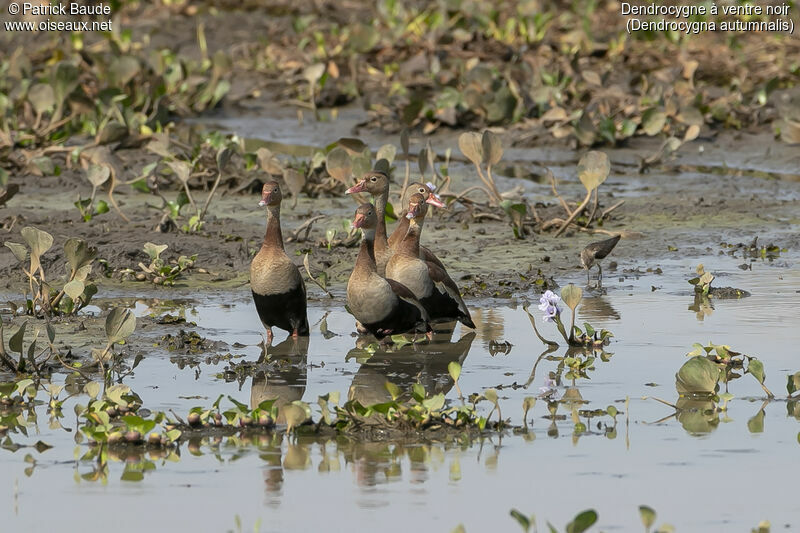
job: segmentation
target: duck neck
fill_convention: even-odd
[[[267,222],[266,231],[263,242],[263,247],[284,249],[284,245],[280,223],[280,205],[267,207]]]
[[[375,204],[377,220],[377,224],[375,231],[374,248],[380,253],[381,253],[388,248],[388,242],[385,218],[385,212],[388,200],[389,192],[388,187],[375,199]]]
[[[409,225],[409,221],[405,216],[407,212],[405,210],[400,216],[397,226],[388,241],[391,248],[396,248],[408,232]]]
[[[374,249],[375,235],[375,229],[370,230],[363,230],[363,236],[358,256],[356,261],[355,270],[368,274],[377,271]]]
[[[413,257],[418,257],[420,252],[420,238],[422,227],[422,222],[412,219],[409,223],[408,229],[399,247],[400,251]]]

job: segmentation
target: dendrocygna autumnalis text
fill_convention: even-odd
[[[423,195],[416,193],[411,196],[407,216],[410,222],[408,232],[387,264],[386,274],[387,278],[397,281],[408,287],[424,306],[432,322],[443,322],[457,320],[471,328],[476,328],[457,286],[444,269],[434,263],[420,258],[420,238],[427,206]]]
[[[350,311],[365,330],[380,340],[384,337],[411,331],[431,332],[428,315],[423,306],[409,289],[397,281],[385,279],[378,274],[374,250],[376,228],[378,224],[377,209],[370,204],[363,204],[356,210],[353,226],[362,230],[363,238],[355,266],[347,284],[347,303]]]
[[[276,327],[290,332],[293,337],[309,335],[307,312],[306,290],[303,280],[297,267],[285,252],[280,223],[280,207],[282,196],[279,184],[273,181],[263,185],[262,196],[259,206],[267,206],[267,217],[266,232],[261,248],[251,262],[250,275],[251,288],[256,308],[262,323],[267,331],[267,344],[271,343],[273,336],[272,327]]]

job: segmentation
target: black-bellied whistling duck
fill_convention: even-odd
[[[263,185],[262,196],[259,206],[267,206],[267,222],[265,236],[261,248],[251,262],[251,287],[255,305],[262,323],[267,331],[267,344],[271,343],[273,336],[272,327],[277,327],[290,332],[292,336],[309,336],[309,328],[307,314],[306,289],[303,280],[297,267],[285,252],[280,223],[280,207],[282,196],[279,184],[273,181]]]
[[[370,193],[374,199],[375,212],[377,219],[377,225],[375,229],[374,248],[374,253],[377,267],[377,271],[380,276],[384,276],[386,263],[387,263],[391,254],[388,243],[385,219],[385,212],[389,194],[389,177],[384,173],[380,171],[370,171],[364,175],[360,181],[355,185],[347,190],[346,194],[356,193],[365,191]]]
[[[445,206],[440,197],[436,194],[431,186],[418,182],[414,182],[409,185],[405,192],[401,201],[401,206],[407,206],[412,195],[418,193],[424,197],[427,204],[442,208]],[[397,226],[388,240],[390,252],[394,252],[407,233],[409,225],[409,220],[406,216],[408,210],[404,208],[399,219]],[[426,261],[432,262],[441,268],[446,270],[443,264],[433,252],[424,246],[420,246],[420,258]]]
[[[429,317],[423,306],[409,289],[400,283],[393,280],[387,280],[377,273],[374,246],[376,228],[378,224],[377,209],[370,204],[363,204],[356,210],[353,226],[362,230],[363,238],[355,266],[347,284],[347,303],[350,311],[365,330],[380,340],[386,336],[413,331],[421,331],[430,332]]]
[[[468,309],[462,299],[457,286],[444,269],[433,263],[420,258],[420,237],[427,208],[423,194],[416,193],[411,196],[407,216],[410,222],[408,231],[387,265],[386,276],[403,284],[409,288],[424,306],[433,322],[442,322],[456,320],[471,328],[475,328]]]
[[[594,264],[597,264],[599,272],[598,279],[598,285],[602,283],[602,269],[599,261],[604,258],[614,249],[621,237],[619,234],[612,238],[592,243],[586,246],[582,251],[580,257],[581,263],[583,267],[587,272],[587,284],[591,278],[589,278],[590,270]]]

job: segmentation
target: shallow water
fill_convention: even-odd
[[[530,433],[446,444],[358,442],[344,438],[325,440],[276,438],[247,444],[236,438],[181,445],[180,461],[154,460],[140,482],[124,481],[125,460],[110,461],[107,481],[90,482],[78,476],[91,473],[94,463],[75,460],[88,450],[86,444],[74,445],[73,433],[49,429],[44,405],[38,408],[39,426],[27,436],[11,434],[15,444],[34,444],[39,439],[55,447],[40,454],[29,448],[0,452],[0,497],[9,507],[3,531],[45,531],[63,523],[80,523],[86,531],[105,529],[109,523],[122,532],[147,528],[216,531],[234,529],[237,515],[247,532],[260,520],[260,531],[345,530],[356,524],[379,524],[384,531],[448,531],[462,522],[468,531],[519,530],[507,513],[513,507],[561,527],[583,508],[598,510],[600,530],[639,530],[638,505],[645,504],[657,509],[659,523],[670,522],[681,531],[744,531],[766,518],[791,530],[800,527],[800,503],[793,497],[794,479],[786,473],[797,460],[800,425],[780,399],[762,405],[763,391],[749,375],[731,382],[728,412],[711,418],[684,412],[677,420],[671,408],[645,396],[676,402],[674,376],[694,342],[724,343],[764,361],[769,389],[784,398],[786,375],[800,369],[796,357],[800,272],[782,266],[781,260],[755,262],[752,271],[737,270],[738,259],[718,255],[705,263],[720,285],[750,290],[751,298],[713,302],[715,309],[700,320],[694,311],[690,285],[661,276],[605,272],[605,293],[588,292],[578,318],[614,332],[607,361],[597,360],[589,379],[561,380],[558,395],[580,393],[588,410],[615,405],[619,411],[615,435],[597,428],[598,420],[611,425],[609,416],[587,422],[589,432],[577,437],[567,404],[561,404],[554,424],[542,398],[529,414]],[[520,302],[471,301],[477,333],[457,327],[450,343],[446,335],[387,354],[379,352],[361,365],[351,317],[335,301],[309,309],[312,324],[326,317],[328,339],[315,325],[307,346],[288,341],[271,348],[276,357],[297,353],[267,376],[227,382],[223,371],[228,361],[215,363],[204,356],[177,356],[154,350],[126,381],[150,409],[186,413],[193,405],[209,406],[221,393],[246,402],[269,394],[316,403],[317,396],[336,390],[371,403],[386,398],[385,379],[406,387],[419,380],[427,389],[447,392],[448,401],[459,401],[447,373],[447,361],[458,360],[463,366],[460,388],[466,394],[500,386],[502,415],[521,425],[523,397],[537,395],[548,373],[557,369],[558,361],[542,358],[528,389],[507,387],[525,383],[544,347],[535,337]],[[258,360],[261,327],[246,292],[231,302],[213,293],[183,309],[202,337],[250,346],[230,349],[234,362]],[[143,299],[134,307],[139,315],[165,311]],[[63,426],[75,427],[72,406],[76,400],[65,402]],[[675,260],[664,265],[689,277],[691,265]],[[538,320],[541,333],[555,339],[555,328]],[[37,463],[28,477],[24,457],[29,452]],[[510,353],[498,352],[492,341],[511,343]],[[763,409],[763,428],[747,423]],[[133,458],[127,469],[143,468],[143,461]],[[417,514],[425,508],[426,524],[420,524]],[[44,501],[53,512],[41,512]],[[549,355],[564,355],[565,347]],[[574,282],[586,284],[577,273]]]

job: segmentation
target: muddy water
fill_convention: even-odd
[[[354,524],[379,524],[382,531],[405,531],[420,527],[417,513],[426,512],[425,531],[448,531],[462,522],[468,531],[517,530],[507,511],[516,508],[561,527],[578,511],[590,507],[599,511],[601,530],[639,530],[638,505],[647,504],[659,511],[658,523],[671,522],[681,531],[746,531],[764,518],[792,530],[800,527],[800,505],[793,496],[794,479],[786,470],[796,463],[800,426],[781,399],[762,405],[763,391],[748,375],[729,385],[735,396],[725,414],[709,416],[687,413],[671,418],[672,408],[644,396],[675,402],[674,375],[694,342],[722,342],[764,360],[768,386],[781,398],[787,374],[799,369],[796,354],[800,273],[774,262],[756,261],[752,271],[737,270],[733,259],[720,256],[705,263],[723,283],[753,292],[750,298],[715,302],[713,313],[697,318],[688,284],[673,277],[606,272],[605,292],[589,291],[578,317],[615,332],[606,361],[597,360],[589,379],[561,380],[556,394],[581,395],[588,410],[615,405],[619,411],[615,433],[597,429],[598,420],[612,426],[610,418],[586,420],[589,431],[577,438],[568,406],[561,404],[554,422],[541,398],[528,416],[529,433],[524,436],[508,434],[454,444],[372,443],[349,440],[267,439],[249,444],[233,439],[182,447],[179,461],[154,460],[141,482],[122,481],[125,461],[110,461],[107,482],[91,482],[79,477],[92,471],[92,462],[76,461],[88,448],[74,443],[71,432],[49,429],[43,406],[38,409],[38,429],[12,437],[19,444],[47,443],[55,447],[41,454],[31,449],[0,452],[0,499],[8,509],[1,529],[11,531],[49,530],[65,520],[91,532],[115,523],[115,530],[130,531],[148,528],[214,531],[234,530],[237,515],[246,532],[260,521],[260,531],[346,530]],[[224,379],[227,362],[211,363],[204,356],[148,355],[126,382],[140,394],[147,408],[185,413],[192,405],[209,405],[221,393],[245,402],[269,395],[315,402],[318,395],[335,391],[376,402],[385,397],[384,379],[406,386],[417,381],[458,401],[445,367],[451,359],[463,363],[460,387],[466,394],[500,386],[502,414],[522,424],[522,398],[537,395],[548,373],[557,369],[558,361],[545,358],[536,363],[544,348],[535,338],[518,300],[504,306],[485,300],[473,304],[476,334],[457,327],[450,341],[446,335],[389,354],[378,352],[367,360],[352,333],[353,321],[336,302],[309,310],[312,324],[326,318],[325,336],[316,325],[307,344],[281,343],[270,351],[285,363],[241,383]],[[230,344],[253,345],[231,349],[235,363],[259,359],[260,327],[248,295],[241,293],[230,303],[213,294],[182,309],[202,336]],[[164,311],[142,300],[135,306],[139,315]],[[669,270],[689,276],[691,264],[676,261]],[[26,476],[25,453],[34,456],[37,466]],[[540,332],[554,339],[555,329],[540,321]],[[763,410],[763,429],[749,421]],[[494,342],[510,342],[511,350],[498,350]],[[71,413],[73,403],[86,398],[66,401],[64,413]],[[536,371],[528,388],[511,388],[528,382],[535,364]],[[132,459],[128,470],[145,464]],[[63,426],[75,428],[68,414]],[[44,501],[53,513],[41,512]],[[563,348],[548,355],[562,356]]]

